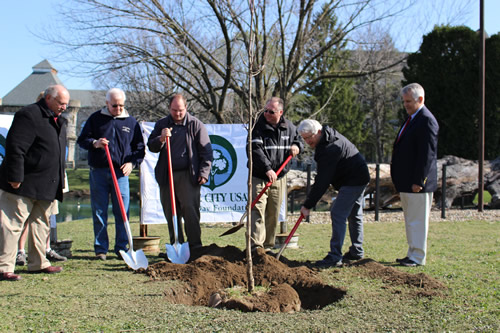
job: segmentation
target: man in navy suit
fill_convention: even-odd
[[[407,257],[395,260],[402,266],[413,267],[426,264],[426,248],[430,210],[432,205],[433,193],[437,188],[437,146],[439,126],[435,118],[424,104],[425,95],[423,87],[415,82],[402,88],[401,93],[404,105],[409,117],[402,126],[394,143],[391,167],[391,175],[393,183],[400,194],[401,202],[404,214],[408,248]]]

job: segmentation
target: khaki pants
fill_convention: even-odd
[[[427,238],[428,234],[430,212],[432,204],[433,193],[409,193],[401,192],[400,195],[405,221],[405,227],[408,246],[407,257],[420,265],[425,265],[426,261]]]
[[[50,231],[50,217],[54,208],[54,201],[36,200],[13,194],[0,190],[0,272],[14,272],[16,256],[18,248],[18,241],[23,228],[24,224],[28,223],[29,230],[28,241],[28,271],[34,271],[43,269],[51,266],[50,262],[46,259],[46,244],[48,235]]]
[[[279,215],[284,195],[284,189],[286,186],[286,175],[273,183],[261,197],[254,207],[251,212],[251,218],[252,222],[251,229],[251,236],[252,248],[257,247],[272,248],[275,244],[275,238],[279,220]],[[260,193],[267,183],[267,181],[264,181],[258,178],[252,177],[252,189],[253,201],[259,193]]]

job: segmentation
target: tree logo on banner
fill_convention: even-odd
[[[215,135],[209,135],[213,151],[213,161],[208,182],[203,185],[209,188],[213,191],[214,189],[227,183],[233,176],[237,167],[237,155],[235,150],[231,143],[221,136]]]

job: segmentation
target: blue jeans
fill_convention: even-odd
[[[109,195],[111,194],[113,210],[112,209],[115,220],[115,244],[114,251],[117,255],[120,250],[127,250],[128,239],[118,200],[116,196],[112,178],[109,168],[90,168],[90,179],[91,203],[94,232],[94,249],[96,254],[100,253],[107,254],[109,247],[109,242],[107,230],[108,211],[109,201]],[[120,169],[115,169],[119,187],[128,219],[130,194],[128,177],[124,176]]]
[[[351,244],[349,251],[352,255],[362,257],[364,256],[364,251],[362,246],[363,240],[363,208],[362,204],[364,199],[364,192],[366,185],[361,186],[342,186],[338,192],[338,194],[331,207],[332,231],[332,237],[330,243],[330,250],[329,255],[334,261],[338,261],[342,260],[342,248],[346,232],[346,221],[348,219]]]

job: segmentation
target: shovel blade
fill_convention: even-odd
[[[130,249],[126,252],[120,249],[120,253],[123,259],[128,266],[134,270],[136,270],[140,268],[146,269],[148,266],[148,261],[143,251],[143,250],[134,251]]]
[[[170,244],[166,244],[166,253],[169,260],[173,263],[180,264],[184,264],[189,260],[190,256],[189,243],[183,243],[181,244],[177,242],[172,245]]]
[[[238,224],[237,226],[233,227],[225,232],[218,237],[220,237],[232,234],[236,232],[241,229],[244,225],[244,223],[242,224]]]

